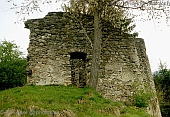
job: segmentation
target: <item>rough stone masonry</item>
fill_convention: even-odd
[[[44,18],[40,19],[32,19],[25,22],[25,28],[30,29],[30,41],[28,49],[28,64],[27,68],[28,74],[27,80],[28,84],[43,85],[55,84],[62,85],[67,85],[72,84],[78,87],[83,87],[88,84],[88,80],[90,76],[90,70],[92,55],[92,49],[90,39],[93,43],[93,33],[94,29],[93,24],[93,17],[84,15],[82,15],[82,20],[81,20],[83,27],[78,23],[80,22],[74,20],[71,25],[69,22],[72,21],[69,17],[68,13],[58,12],[49,12]],[[97,91],[103,96],[114,101],[118,101],[129,102],[129,96],[132,96],[134,92],[134,88],[133,84],[136,84],[146,89],[145,84],[147,84],[147,88],[152,92],[155,92],[154,84],[151,72],[148,58],[146,54],[146,50],[144,40],[140,38],[134,38],[128,34],[122,34],[119,30],[114,28],[114,26],[110,26],[106,21],[102,21],[102,36],[103,34],[102,41],[103,47],[102,47],[100,70]],[[161,117],[159,106],[156,96],[151,101],[151,103],[147,109],[149,114],[153,115],[155,117]],[[109,35],[113,35],[106,41]],[[89,39],[86,39],[88,34]],[[86,32],[83,30],[86,29]]]

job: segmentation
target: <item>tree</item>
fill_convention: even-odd
[[[160,61],[159,67],[159,71],[157,71],[153,74],[155,83],[157,88],[159,91],[163,91],[164,99],[169,102],[170,102],[170,85],[169,87],[170,81],[170,70],[167,69],[166,64],[164,64],[161,62]]]
[[[23,86],[26,82],[26,63],[27,65],[26,59],[22,57],[22,51],[21,53],[18,49],[18,46],[12,42],[4,41],[3,40],[0,44],[0,89],[13,88],[11,87],[19,86]]]
[[[126,12],[120,8],[118,8],[109,4],[111,3],[109,1],[95,0],[97,1],[83,0],[70,0],[70,6],[66,6],[65,9],[65,11],[72,12],[74,15],[74,13],[81,14],[81,13],[86,14],[93,16],[94,16],[94,40],[92,46],[93,44],[93,49],[91,69],[91,76],[89,82],[89,86],[95,89],[97,88],[98,76],[99,68],[100,64],[100,60],[101,50],[104,45],[101,44],[102,38],[102,20],[109,22],[109,24],[115,28],[120,29],[120,32],[123,33],[130,33],[133,29],[136,26],[134,25],[129,25],[132,23],[132,19],[127,18],[124,13]],[[107,37],[109,38],[105,40],[107,41],[112,36],[114,35],[112,34]],[[86,34],[88,39],[89,41],[89,38],[87,34]],[[82,24],[80,19],[80,24]],[[76,20],[79,18],[75,18]],[[136,34],[135,32],[134,36]]]
[[[159,69],[159,70],[155,72],[154,73],[153,75],[156,88],[158,95],[158,97],[160,102],[161,112],[163,117],[169,117],[170,115],[170,85],[169,87],[170,81],[170,70],[168,69],[167,68],[165,63],[162,63],[160,60]]]
[[[152,1],[150,0],[128,0],[130,1],[122,0],[71,0],[71,5],[70,5],[74,11],[77,11],[81,13],[85,13],[88,12],[94,16],[94,34],[93,53],[91,71],[91,76],[89,82],[90,87],[94,87],[92,88],[96,89],[97,85],[99,67],[100,63],[101,43],[102,33],[101,20],[105,19],[106,20],[112,22],[114,26],[121,28],[124,26],[120,25],[121,23],[120,19],[122,18],[122,17],[118,15],[122,15],[125,12],[121,13],[117,11],[123,11],[123,8],[126,12],[127,14],[131,12],[130,10],[135,9],[137,9],[145,11],[149,14],[148,17],[148,19],[153,18],[157,18],[161,15],[157,12],[163,11],[166,15],[167,17],[167,11],[165,10],[169,8],[160,4],[161,1],[157,0]],[[113,19],[118,19],[114,21],[113,20]],[[116,11],[118,12],[113,12]],[[111,12],[111,16],[110,14]]]

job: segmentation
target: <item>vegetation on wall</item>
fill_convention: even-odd
[[[133,94],[130,98],[132,99],[132,105],[140,108],[145,108],[149,106],[150,102],[150,100],[154,97],[154,93],[150,90],[148,89],[150,89],[148,85],[147,84],[143,84],[142,82],[142,84],[137,82],[135,82],[132,84],[133,88]],[[141,79],[137,78],[135,79],[139,80]]]
[[[137,107],[141,108],[145,107],[144,108],[149,106],[149,102],[151,99],[153,95],[151,94],[153,93],[146,92],[142,89],[140,90],[139,90],[133,93],[135,94],[132,96],[133,101],[133,105]]]
[[[26,82],[26,65],[27,63],[26,59],[22,57],[22,53],[19,49],[17,45],[15,43],[6,41],[2,41],[0,44],[0,90],[8,88],[11,88],[17,86],[23,86]]]

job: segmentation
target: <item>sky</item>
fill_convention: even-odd
[[[159,67],[160,60],[164,63],[166,63],[168,70],[170,67],[170,53],[169,55],[170,47],[170,26],[167,25],[170,24],[170,20],[168,23],[165,21],[165,17],[162,17],[159,21],[159,25],[157,20],[148,21],[142,22],[144,21],[137,21],[136,19],[136,25],[135,32],[136,30],[139,34],[138,38],[143,38],[145,41],[146,48],[146,52],[148,56],[152,72],[158,70],[158,65]],[[11,3],[5,2],[8,0],[0,0],[0,41],[5,40],[10,41],[14,41],[19,47],[20,45],[20,49],[26,56],[27,54],[27,50],[29,43],[29,36],[30,32],[29,30],[24,28],[24,22],[14,23],[18,21],[18,16],[15,14],[16,10],[12,10],[10,9],[12,5]],[[26,19],[30,19],[43,18],[48,12],[57,11],[63,11],[60,9],[56,10],[56,6],[44,5],[42,8],[43,12],[35,12],[29,16],[26,16]],[[20,0],[15,0],[18,1],[22,1]]]

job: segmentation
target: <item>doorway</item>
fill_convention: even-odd
[[[78,87],[82,87],[86,86],[86,62],[85,64],[87,54],[82,52],[72,52],[71,54],[70,52],[70,56],[71,72],[71,80],[72,84]]]

